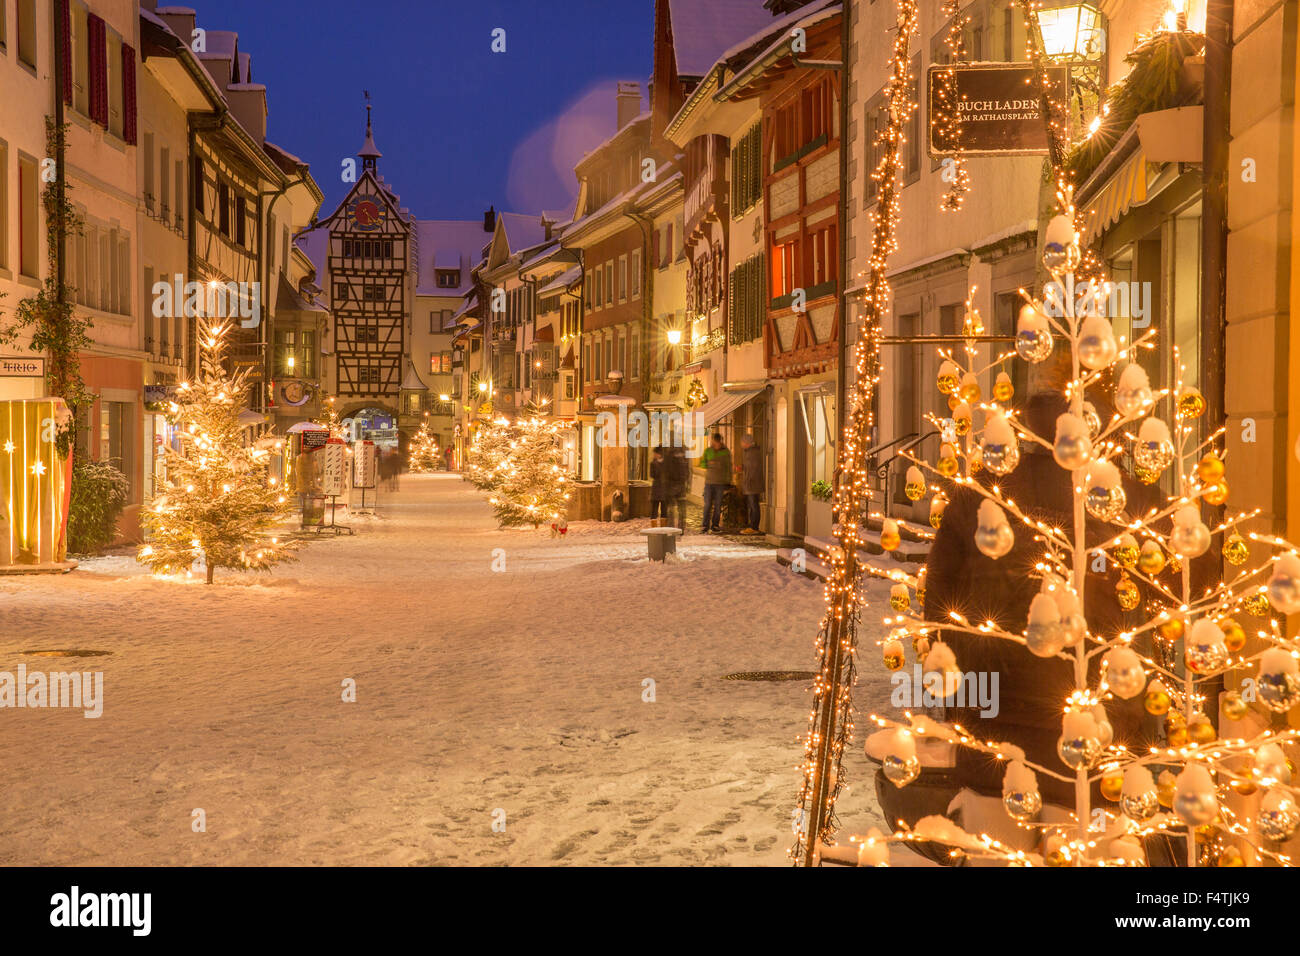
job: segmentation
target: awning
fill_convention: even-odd
[[[701,408],[696,411],[696,424],[706,428],[712,426],[749,401],[764,389],[756,389],[725,392],[709,400]]]
[[[328,431],[327,427],[311,422],[304,421],[298,422],[286,429],[287,433],[297,433],[307,431]]]
[[[1106,184],[1086,208],[1083,244],[1088,245],[1107,228],[1119,220],[1134,206],[1143,204],[1148,198],[1147,192],[1153,166],[1148,161],[1145,149],[1139,146],[1111,177]]]

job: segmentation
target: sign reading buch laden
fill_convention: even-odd
[[[1018,63],[931,66],[928,71],[928,105],[929,153],[933,157],[955,155],[1045,155],[1048,150],[1047,131],[1041,115],[1038,83],[1032,66]],[[959,123],[951,124],[941,94],[948,69],[953,71]],[[1052,99],[1058,103],[1065,103],[1068,75],[1066,67],[1049,67],[1047,72],[1052,86]]]

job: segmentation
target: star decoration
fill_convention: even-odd
[[[12,441],[6,441],[4,447],[5,452],[11,454],[15,451],[16,447]]]
[[[31,466],[32,475],[43,476],[46,472],[46,466],[42,461],[38,460]]]

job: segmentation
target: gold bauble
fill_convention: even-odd
[[[1229,492],[1226,482],[1220,481],[1206,489],[1202,495],[1203,500],[1209,504],[1214,506],[1221,505],[1227,500]]]
[[[1070,865],[1070,856],[1060,847],[1052,850],[1045,855],[1044,861],[1048,867],[1065,867]]]
[[[1181,618],[1171,618],[1158,625],[1158,631],[1161,637],[1170,642],[1179,640],[1185,634],[1185,624]]]
[[[1138,606],[1140,599],[1140,594],[1136,586],[1127,574],[1122,573],[1120,579],[1116,585],[1116,592],[1121,608],[1126,611],[1132,611]]]
[[[1182,562],[1180,556],[1174,552],[1169,552],[1168,557],[1168,562],[1166,566],[1166,570],[1173,575],[1180,575],[1182,571]]]
[[[938,389],[942,394],[949,395],[953,394],[958,384],[958,376],[954,373],[944,373],[937,376],[936,382]]]
[[[1179,395],[1178,402],[1178,410],[1182,417],[1195,419],[1205,413],[1206,403],[1204,398],[1198,389],[1189,386],[1184,388]]]
[[[1191,742],[1201,745],[1210,743],[1217,738],[1217,733],[1208,717],[1203,714],[1194,714],[1187,727],[1188,736]]]
[[[1197,474],[1201,482],[1208,485],[1216,483],[1223,478],[1225,471],[1224,462],[1213,452],[1208,452],[1201,460],[1197,467]]]
[[[1249,776],[1243,776],[1230,781],[1229,785],[1234,792],[1243,796],[1249,796],[1257,792],[1258,788],[1256,781]]]
[[[999,377],[993,387],[993,395],[996,401],[1003,403],[1009,402],[1014,397],[1014,387],[1009,377],[1006,377],[1005,373],[1000,373]]]
[[[947,399],[947,403],[950,410],[955,410],[960,403],[960,398],[954,394],[950,394]]]
[[[1143,704],[1146,711],[1153,716],[1162,716],[1168,713],[1171,705],[1171,698],[1165,685],[1160,680],[1154,680],[1148,687],[1144,696]]]
[[[1244,647],[1247,640],[1247,634],[1238,622],[1232,619],[1227,619],[1219,623],[1223,632],[1227,649],[1232,653],[1239,653]]]
[[[1245,861],[1239,849],[1234,846],[1226,846],[1220,853],[1215,863],[1215,866],[1228,868],[1245,867]]]
[[[1171,774],[1165,780],[1165,774],[1161,774],[1161,778],[1157,783],[1157,798],[1159,804],[1167,809],[1172,808],[1175,791],[1175,782]]]
[[[1166,735],[1167,746],[1171,748],[1180,748],[1186,746],[1189,740],[1189,733],[1186,721],[1181,712],[1171,711],[1166,716],[1164,723]]]
[[[924,496],[925,490],[925,486],[924,482],[907,482],[904,489],[907,497],[912,501],[917,501]]]
[[[1249,712],[1249,706],[1238,691],[1227,691],[1221,701],[1221,712],[1224,717],[1234,721],[1242,719]]]
[[[983,468],[982,451],[980,447],[976,446],[970,452],[967,459],[970,473],[973,474],[978,472]]]
[[[970,432],[971,426],[971,419],[966,416],[954,417],[953,421],[955,434],[959,436],[964,436]]]
[[[1244,539],[1239,534],[1233,533],[1223,545],[1223,555],[1230,565],[1241,566],[1249,559],[1249,547]]]
[[[1165,568],[1167,561],[1164,551],[1158,543],[1153,540],[1149,540],[1143,543],[1137,562],[1138,567],[1144,574],[1153,577],[1161,573]]]
[[[1135,464],[1134,467],[1134,473],[1141,482],[1148,485],[1153,484],[1159,479],[1160,475],[1159,471]]]
[[[918,587],[916,593],[918,606],[923,608],[925,600],[925,587]]]
[[[962,400],[970,404],[977,403],[981,397],[981,390],[977,382],[973,381],[969,381],[960,386],[959,395]]]
[[[944,457],[939,459],[936,469],[940,474],[946,477],[952,477],[958,472],[958,463],[956,457]]]
[[[928,655],[930,650],[931,644],[930,638],[925,635],[917,635],[912,638],[912,645],[915,653],[918,660],[923,661]]]
[[[1243,605],[1248,612],[1257,617],[1266,617],[1270,615],[1271,611],[1271,606],[1266,593],[1260,592],[1250,595],[1243,599]]]
[[[908,610],[910,606],[910,599],[906,588],[902,588],[899,592],[891,592],[889,600],[890,606],[896,611],[900,612]]]
[[[1140,552],[1136,545],[1126,544],[1120,544],[1113,549],[1113,554],[1115,561],[1125,568],[1129,569],[1133,569],[1136,565]]]
[[[941,493],[936,495],[931,500],[929,515],[929,521],[932,527],[936,529],[940,527],[944,511],[948,504],[948,500],[946,496]]]
[[[901,543],[901,537],[898,532],[892,532],[882,531],[880,537],[880,542],[883,548],[887,551],[893,551],[897,550]]]
[[[1100,783],[1100,791],[1102,796],[1109,801],[1115,802],[1119,800],[1123,787],[1123,773],[1116,771],[1110,771],[1103,774]]]
[[[901,650],[892,653],[887,646],[883,656],[883,661],[886,668],[891,671],[899,670],[904,664],[904,656]]]

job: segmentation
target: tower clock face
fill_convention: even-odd
[[[350,206],[348,210],[348,217],[351,224],[355,229],[362,231],[376,231],[382,228],[387,216],[387,210],[385,205],[378,197],[366,195],[357,197]]]

